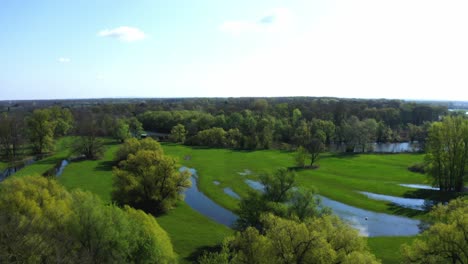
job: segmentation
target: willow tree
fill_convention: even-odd
[[[452,191],[461,192],[464,186],[463,183],[467,173],[468,159],[468,119],[461,117],[447,117],[441,122],[437,122],[433,123],[429,131],[426,160],[428,164],[428,173],[433,177],[434,185],[439,187],[441,191]]]

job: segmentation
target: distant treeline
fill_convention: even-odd
[[[430,123],[449,113],[448,108],[439,104],[430,104],[380,99],[376,100],[298,97],[283,97],[281,98],[184,98],[172,99],[86,100],[75,100],[55,102],[53,107],[47,106],[47,101],[40,103],[17,103],[15,107],[3,108],[3,112],[0,116],[0,144],[5,153],[15,151],[20,144],[30,146],[37,152],[46,152],[51,138],[68,134],[83,136],[108,136],[123,140],[128,137],[139,137],[143,130],[170,134],[169,139],[176,142],[192,145],[249,149],[281,148],[303,146],[316,139],[326,144],[333,143],[344,143],[352,148],[372,142],[424,141]],[[47,145],[39,141],[37,127],[41,127],[48,127],[45,132]],[[37,112],[41,109],[52,109],[45,112]]]

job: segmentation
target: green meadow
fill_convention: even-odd
[[[347,204],[365,209],[384,213],[417,214],[414,210],[407,210],[393,206],[385,202],[368,199],[357,191],[364,191],[396,196],[414,196],[417,190],[399,186],[398,183],[426,183],[426,176],[408,171],[407,167],[413,163],[422,161],[423,154],[377,154],[347,155],[325,154],[318,160],[319,169],[298,170],[297,184],[304,188],[315,188],[322,195]],[[221,149],[215,149],[193,148],[185,146],[170,144],[164,144],[165,153],[178,157],[181,163],[186,166],[195,168],[200,176],[199,187],[206,195],[228,209],[233,210],[237,208],[237,200],[224,193],[223,189],[227,187],[231,188],[242,197],[246,195],[250,188],[245,182],[246,179],[258,180],[258,176],[264,173],[272,172],[281,167],[294,167],[294,153],[275,150],[249,151],[240,151]],[[243,175],[247,169],[251,174]],[[214,181],[220,182],[218,186]]]
[[[319,193],[332,199],[351,205],[369,210],[393,214],[403,214],[415,217],[414,211],[397,208],[384,202],[368,199],[356,191],[365,191],[398,196],[415,196],[415,190],[399,186],[398,183],[426,183],[426,176],[408,171],[407,167],[413,163],[422,161],[423,154],[384,154],[346,155],[324,154],[318,162],[319,168],[311,170],[298,170],[298,183],[300,187],[317,189]],[[195,148],[174,144],[164,143],[163,147],[166,153],[178,158],[180,165],[195,168],[199,175],[199,188],[209,197],[227,209],[234,210],[238,208],[238,201],[224,193],[223,189],[229,187],[242,197],[246,195],[251,188],[245,183],[246,179],[258,180],[259,174],[272,172],[281,167],[294,167],[294,153],[274,150],[250,151],[241,151],[222,149]],[[190,208],[186,203],[180,202],[177,207],[164,216],[158,217],[158,221],[171,237],[174,247],[182,262],[191,262],[205,249],[209,249],[220,243],[224,237],[233,234],[233,230],[214,222]],[[113,157],[120,144],[106,139],[106,150],[102,159],[93,161],[78,161],[70,163],[57,180],[70,190],[78,188],[95,193],[100,196],[105,203],[111,203]],[[400,244],[411,241],[414,237],[376,237],[368,239],[369,246],[373,253],[385,263],[393,263],[398,262]],[[57,141],[56,153],[19,171],[16,175],[41,174],[54,167],[60,160],[68,157],[71,138],[63,138]],[[219,186],[213,183],[218,180]]]

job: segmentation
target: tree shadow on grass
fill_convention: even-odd
[[[424,215],[428,212],[426,211],[424,211],[407,208],[399,206],[393,203],[387,203],[387,205],[389,209],[393,214],[401,216],[412,217],[410,218]]]
[[[217,244],[219,245],[209,246],[204,246],[196,248],[194,252],[192,252],[188,257],[184,258],[191,263],[196,263],[199,258],[206,252],[210,252],[214,253],[216,252],[220,252],[222,248],[221,245]]]
[[[435,190],[421,189],[418,189],[414,190],[408,191],[402,195],[406,198],[417,198],[434,201],[434,202],[439,203],[445,203],[451,200],[464,195],[463,193],[451,192],[446,192]]]
[[[93,169],[96,171],[112,171],[112,168],[118,164],[114,161],[102,161],[98,163],[98,165]]]

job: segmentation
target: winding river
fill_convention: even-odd
[[[320,195],[323,206],[331,208],[334,213],[359,231],[362,236],[409,236],[418,234],[420,231],[419,225],[422,223],[418,220],[412,219],[405,217],[374,212],[351,206],[330,199]],[[198,176],[196,170],[191,168],[183,167],[180,170],[189,170],[191,173],[192,187],[185,192],[185,201],[190,207],[211,219],[221,224],[231,227],[238,217],[230,211],[219,205],[202,193],[198,188],[197,182]],[[260,182],[247,179],[245,181],[250,187],[259,191],[263,191],[264,187]],[[233,193],[229,187],[228,191],[224,190],[229,196],[234,197],[238,194]]]

